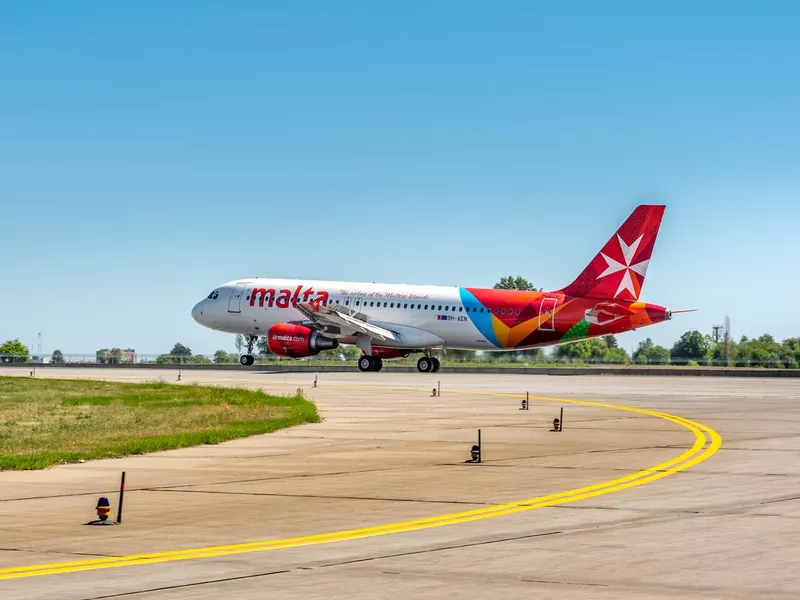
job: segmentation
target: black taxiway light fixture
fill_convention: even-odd
[[[107,497],[100,497],[97,502],[96,511],[99,518],[86,524],[99,526],[112,525],[117,525],[117,521],[109,520],[108,518],[111,508],[110,503]]]
[[[123,471],[121,475],[118,510],[117,515],[117,520],[115,521],[108,518],[111,511],[111,506],[107,497],[100,497],[97,502],[96,511],[99,518],[90,522],[86,525],[119,525],[122,521],[122,510],[125,487],[125,472]]]
[[[482,430],[478,429],[478,437],[477,444],[473,444],[470,451],[471,459],[464,462],[471,463],[482,463],[482,450],[481,435],[481,431]]]
[[[105,497],[100,497],[97,502],[96,511],[100,521],[107,521],[111,509],[109,500]]]
[[[560,418],[555,418],[553,421],[553,428],[549,431],[559,432],[563,431],[564,413],[564,409],[562,406],[560,409]]]
[[[471,449],[471,460],[474,462],[478,462],[480,459],[480,448],[481,447],[476,444],[474,444]]]

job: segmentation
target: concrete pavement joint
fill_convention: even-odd
[[[340,561],[319,565],[315,568],[328,568],[374,561],[447,551],[514,541],[558,535],[565,532],[557,530],[548,532],[529,534],[504,538],[457,544],[404,552]]]
[[[388,498],[330,495],[279,493],[257,492],[214,491],[199,490],[158,490],[167,493],[185,493],[208,494],[217,494],[251,496],[261,496],[291,498],[304,498],[354,500],[421,503],[466,505],[495,506],[498,503],[492,503],[476,501],[472,502],[467,501],[447,500],[433,500],[398,498]]]
[[[238,581],[288,573],[292,570],[280,570],[269,572],[211,580],[153,588],[109,595],[97,596],[85,598],[84,600],[106,600],[116,598],[128,597],[137,595],[195,587],[199,586]]]

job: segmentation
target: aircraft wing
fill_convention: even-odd
[[[357,333],[361,333],[384,342],[388,340],[398,342],[402,339],[398,333],[369,322],[364,314],[340,305],[324,306],[320,302],[313,301],[305,304],[298,304],[297,308],[310,319],[321,326],[332,325]]]
[[[369,336],[384,341],[388,340],[399,341],[400,339],[399,335],[389,330],[371,323],[337,311],[331,311],[331,313],[324,316],[323,318],[330,319],[337,323],[341,324],[358,332],[364,333]]]

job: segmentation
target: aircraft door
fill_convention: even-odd
[[[539,330],[546,331],[555,331],[554,318],[554,311],[558,302],[558,298],[550,298],[546,297],[541,300],[539,313],[540,317]]]
[[[237,283],[234,287],[231,294],[229,300],[228,313],[241,313],[241,305],[242,299],[247,283]]]

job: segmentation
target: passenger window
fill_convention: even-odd
[[[462,312],[463,311],[463,307],[459,307],[459,312]]]
[[[493,311],[494,314],[498,314],[498,309],[495,308]]]
[[[394,308],[394,303],[391,303],[390,306],[390,308]]]
[[[338,299],[334,302],[338,305],[339,304],[339,300]]]
[[[501,311],[502,312],[500,313],[504,315],[506,311],[504,310],[506,309],[502,309]]]
[[[445,306],[444,310],[447,311],[449,310],[449,306]]]
[[[250,298],[249,293],[246,297],[246,300],[250,301],[249,300]]]
[[[386,307],[387,307],[387,302],[384,302],[383,306]]]
[[[360,301],[357,300],[356,302],[356,306],[360,306]]]
[[[404,305],[404,309],[407,309],[408,308],[408,304],[406,302]]]
[[[442,309],[442,305],[439,305],[438,308],[438,310],[441,310]]]
[[[426,310],[428,309],[428,305],[426,304],[424,307],[425,311]]]
[[[521,312],[518,308],[516,311],[516,315],[520,315],[520,311]]]
[[[371,301],[370,304],[371,307],[374,306],[374,301]]]
[[[346,300],[345,305],[348,305],[349,306],[350,301],[348,300]]]

